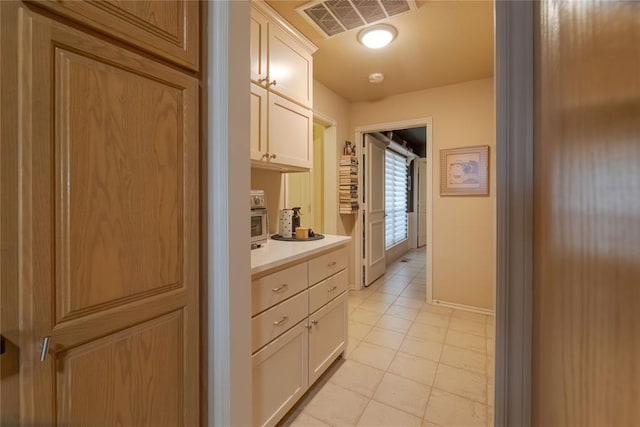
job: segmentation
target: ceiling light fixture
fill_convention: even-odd
[[[373,84],[377,84],[382,83],[384,79],[384,75],[382,73],[378,72],[377,72],[369,75],[369,82]]]
[[[397,35],[397,29],[391,25],[385,24],[377,24],[364,29],[358,33],[358,41],[365,46],[372,49],[378,49],[387,46],[390,42],[394,40]]]

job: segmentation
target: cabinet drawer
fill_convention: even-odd
[[[345,269],[340,272],[317,284],[309,290],[309,312],[313,313],[321,307],[348,289],[348,269]]]
[[[308,316],[308,291],[305,291],[275,306],[252,319],[252,353],[258,349],[283,333]]]
[[[334,274],[347,267],[348,261],[348,253],[346,247],[341,248],[316,258],[309,261],[309,267],[308,272],[309,284],[312,285]]]
[[[302,263],[252,281],[252,316],[290,297],[307,288],[307,263]]]

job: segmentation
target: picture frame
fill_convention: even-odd
[[[481,145],[476,146],[464,147],[440,150],[440,196],[489,196],[489,145]]]

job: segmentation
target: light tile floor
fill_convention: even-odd
[[[494,354],[494,317],[426,304],[425,251],[419,249],[408,252],[403,258],[408,262],[399,261],[388,267],[385,275],[364,290],[349,292],[349,340],[345,359],[338,360],[281,423],[285,426],[424,426],[493,426]]]

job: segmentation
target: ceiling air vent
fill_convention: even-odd
[[[415,0],[328,0],[326,1],[314,1],[297,8],[298,12],[318,29],[326,37],[331,37],[346,31],[356,29],[392,16],[399,15],[417,9]]]

